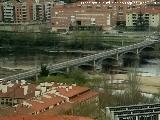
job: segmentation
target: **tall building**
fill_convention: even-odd
[[[2,22],[3,18],[2,18],[3,16],[2,13],[3,15],[2,10],[2,6],[3,6],[1,2],[0,4],[0,22]]]
[[[136,25],[138,21],[138,19],[140,16],[141,15],[144,22],[144,25],[150,27],[156,27],[160,26],[160,10],[153,9],[147,8],[145,9],[144,9],[133,11],[128,12],[128,14],[126,16],[126,26],[128,27],[132,27],[136,26]]]
[[[33,4],[33,21],[43,21],[44,19],[44,9],[43,4],[42,4],[38,2],[34,3]]]
[[[15,5],[14,7],[13,3],[9,2],[5,2],[4,4],[3,2],[3,9],[2,7],[3,15],[3,20],[4,22],[13,23],[15,19]]]
[[[45,11],[44,9],[45,13],[45,21],[50,22],[51,20],[51,11],[53,7],[53,3],[49,2],[45,2],[44,5]]]

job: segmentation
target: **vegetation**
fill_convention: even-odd
[[[144,14],[140,13],[137,19],[136,25],[136,29],[134,30],[139,31],[144,31],[148,29],[145,29],[149,26],[145,21],[143,17],[143,15]]]
[[[52,33],[53,34],[49,33],[24,33],[8,32],[0,32],[0,46],[5,47],[30,47],[28,48],[35,46],[33,47],[39,46],[37,47],[44,46],[51,46],[53,47],[57,45],[60,42],[58,41],[63,39],[63,37],[61,37],[56,34]]]
[[[6,32],[0,32],[0,47],[11,48],[34,48],[38,47],[42,48],[45,47],[53,49],[72,49],[91,50],[101,50],[108,49],[114,47],[123,45],[122,44],[122,40],[124,43],[124,45],[128,45],[142,40],[145,38],[140,37],[140,36],[133,41],[134,37],[119,36],[107,35],[107,36],[103,34],[100,32],[96,32],[82,31],[80,32],[76,31],[71,34],[67,35],[64,35],[52,33],[26,33]]]
[[[36,82],[36,83],[47,82],[53,82],[60,83],[58,82],[69,84],[73,84],[75,83],[81,85],[86,83],[87,81],[85,74],[82,70],[78,69],[74,70],[75,71],[71,71],[67,74],[63,74],[53,75],[46,76],[48,71],[47,72],[45,67],[43,68],[44,70],[42,71],[44,71],[42,76],[40,76],[40,77]]]
[[[98,32],[93,34],[94,33],[90,32],[83,31],[81,32],[74,32],[72,35],[69,39],[70,39],[66,45],[66,47],[73,49],[82,49],[93,50],[91,49],[95,50],[100,49],[105,49],[106,46],[103,45],[103,39],[102,34]]]
[[[44,77],[42,76],[48,76],[49,74],[49,70],[47,69],[47,65],[43,64],[41,65],[41,69],[40,76]]]

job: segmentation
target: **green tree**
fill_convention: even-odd
[[[42,63],[41,68],[40,76],[48,76],[49,74],[49,70],[47,69],[47,65],[43,64]]]
[[[87,80],[86,77],[86,75],[84,73],[81,69],[75,69],[71,71],[67,76],[72,79],[73,79],[73,83],[74,82],[77,84],[85,84]]]
[[[143,16],[144,15],[140,12],[137,19],[136,26],[136,31],[144,31],[145,29],[145,22]]]

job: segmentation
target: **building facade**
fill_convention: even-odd
[[[0,21],[4,22],[5,23],[26,23],[31,22],[29,23],[42,22],[50,22],[51,18],[51,10],[53,6],[53,2],[47,1],[30,0],[26,0],[22,2],[13,1],[1,2],[0,5]]]
[[[160,11],[155,11],[153,10],[151,11],[146,9],[145,11],[135,11],[131,12],[126,15],[126,26],[129,27],[135,27],[137,25],[138,19],[140,16],[142,17],[145,25],[151,27],[158,27],[160,24]]]
[[[56,31],[59,29],[69,29],[70,26],[98,26],[105,30],[106,29],[111,26],[110,15],[110,14],[103,9],[96,7],[88,6],[84,7],[79,5],[72,4],[74,5],[67,5],[63,4],[65,5],[55,5],[52,11],[52,21],[51,19],[53,29],[51,30]]]
[[[3,19],[4,22],[13,23],[15,19],[15,7],[12,2],[4,2],[3,5],[2,9],[3,15],[2,13]]]

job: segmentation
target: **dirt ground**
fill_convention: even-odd
[[[156,76],[158,77],[153,76],[155,77],[151,76],[147,77],[149,76],[145,77],[147,76],[139,76],[139,77],[141,84],[141,89],[143,92],[152,93],[156,93],[160,91],[160,77]],[[113,79],[122,80],[127,80],[127,75],[125,74],[115,74]]]

